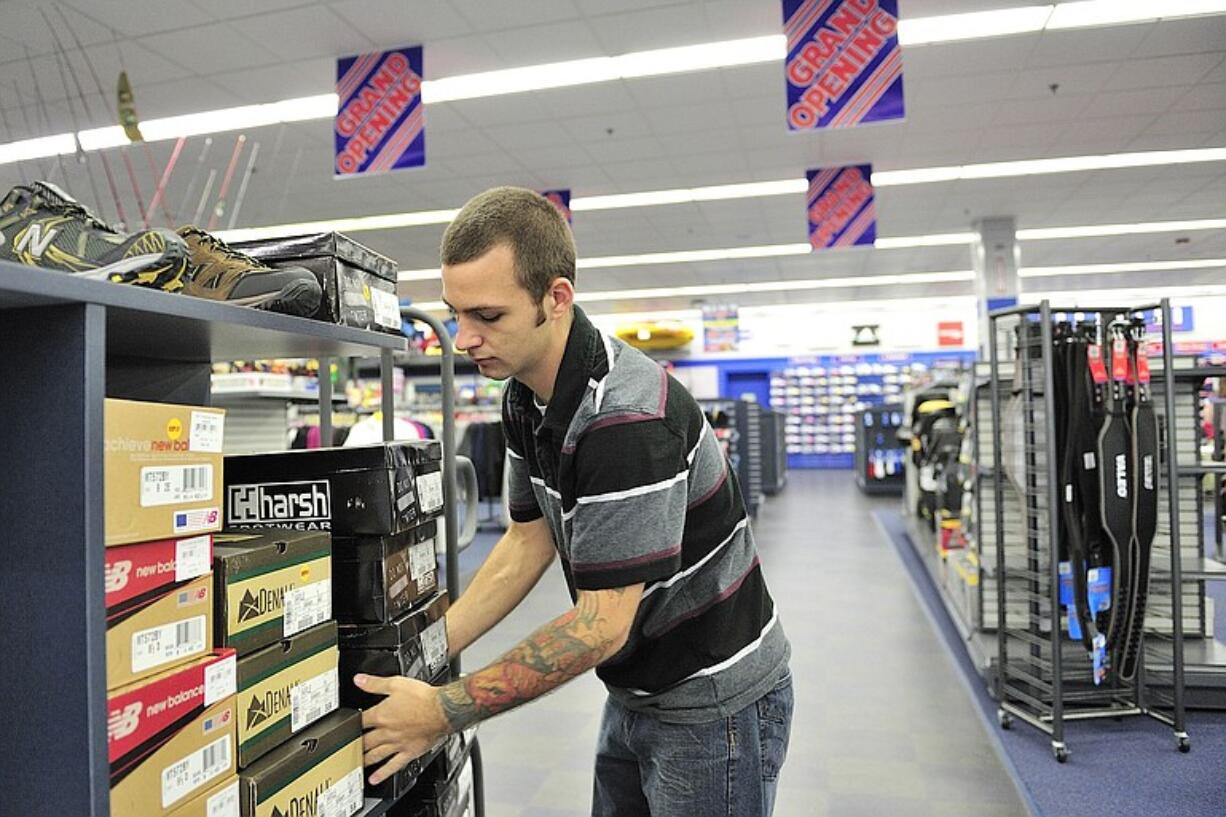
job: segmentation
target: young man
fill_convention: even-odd
[[[575,302],[575,251],[570,230],[552,204],[532,191],[506,187],[489,190],[468,202],[443,235],[442,250],[443,295],[459,322],[456,343],[488,377],[504,381],[503,421],[509,456],[512,524],[446,617],[451,654],[456,655],[500,621],[523,600],[558,554],[575,605],[483,669],[440,688],[406,678],[356,677],[359,687],[388,697],[364,714],[366,765],[384,763],[371,777],[378,783],[448,734],[523,704],[594,668],[609,690],[596,755],[593,815],[630,815],[769,815],[788,742],[792,709],[789,647],[766,586],[738,484],[703,414],[688,392],[645,355],[597,331]]]

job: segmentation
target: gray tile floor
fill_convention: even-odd
[[[779,817],[936,817],[940,815],[1024,817],[1027,813],[973,711],[959,679],[925,617],[891,546],[874,524],[869,511],[894,499],[868,499],[858,492],[849,472],[793,471],[784,493],[767,501],[754,526],[766,575],[793,647],[796,706],[789,756],[781,777],[776,812]],[[488,817],[578,817],[589,814],[592,756],[604,694],[602,686],[591,673],[543,699],[481,726]],[[519,609],[464,655],[465,668],[480,667],[569,605],[561,574],[555,566]]]

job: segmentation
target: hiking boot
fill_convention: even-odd
[[[99,279],[170,291],[180,290],[187,265],[187,248],[172,231],[153,229],[126,235],[115,230],[62,190],[48,182],[36,181],[12,188],[0,203],[0,259],[42,268],[69,272],[86,278]]]
[[[311,316],[318,310],[322,297],[322,290],[314,274],[303,267],[270,268],[226,244],[214,236],[194,226],[183,226],[177,232],[190,250],[190,263],[183,290],[186,295],[250,306],[260,309],[298,316]]]

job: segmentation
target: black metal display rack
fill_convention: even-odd
[[[1001,727],[1008,728],[1015,717],[1049,734],[1055,759],[1063,763],[1069,754],[1065,738],[1066,721],[1145,714],[1173,727],[1179,750],[1190,749],[1184,718],[1184,585],[1182,580],[1178,454],[1169,419],[1177,417],[1169,300],[1159,304],[1134,308],[1053,308],[1049,303],[996,311],[990,315],[990,361],[993,381],[1000,382],[1017,370],[1014,389],[1021,401],[1021,474],[1014,469],[1010,484],[1003,466],[1003,398],[998,389],[991,389],[993,443],[992,484],[996,547],[997,659],[996,689]],[[1168,427],[1161,444],[1160,510],[1164,508],[1169,519],[1153,543],[1154,560],[1144,648],[1134,682],[1124,683],[1111,671],[1102,686],[1093,685],[1091,665],[1081,644],[1066,637],[1059,595],[1060,504],[1053,371],[1053,325],[1059,313],[1107,323],[1118,314],[1131,317],[1155,310],[1161,319],[1163,342],[1160,419]],[[1005,520],[1005,496],[1014,490],[1021,494],[1022,519]]]
[[[6,813],[109,816],[105,670],[103,412],[107,394],[150,395],[165,384],[162,400],[200,373],[207,389],[209,363],[242,359],[354,357],[378,351],[383,362],[385,435],[391,433],[391,353],[406,346],[403,338],[202,300],[94,281],[0,261],[0,373],[6,386],[0,393],[0,414],[8,425],[0,439],[0,622],[9,659],[0,677],[0,724],[7,748],[0,769]],[[448,583],[451,594],[458,593],[458,562],[450,543],[457,542],[455,448],[444,444]],[[330,380],[321,380],[322,418],[330,415]],[[479,755],[474,756],[477,813],[482,813]]]
[[[761,408],[760,412],[761,432],[761,441],[763,458],[762,479],[762,491],[767,497],[779,494],[786,485],[788,467],[787,458],[786,427],[786,415],[781,412]]]
[[[907,449],[897,438],[897,433],[904,420],[903,406],[899,404],[886,404],[865,409],[857,415],[855,458],[855,476],[857,484],[864,493],[874,494],[903,495],[905,486],[905,461]]]
[[[709,416],[722,411],[728,418],[727,425],[713,427],[717,437],[726,447],[730,464],[735,472],[751,517],[756,515],[764,497],[763,482],[763,444],[761,414],[763,410],[757,402],[735,399],[718,399],[714,400],[698,400],[699,404]]]

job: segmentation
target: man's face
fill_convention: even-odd
[[[515,280],[513,251],[507,244],[498,244],[477,259],[461,264],[442,266],[443,299],[451,309],[458,323],[455,341],[457,349],[468,354],[483,376],[503,381],[532,368],[543,356],[551,338],[543,307]]]

